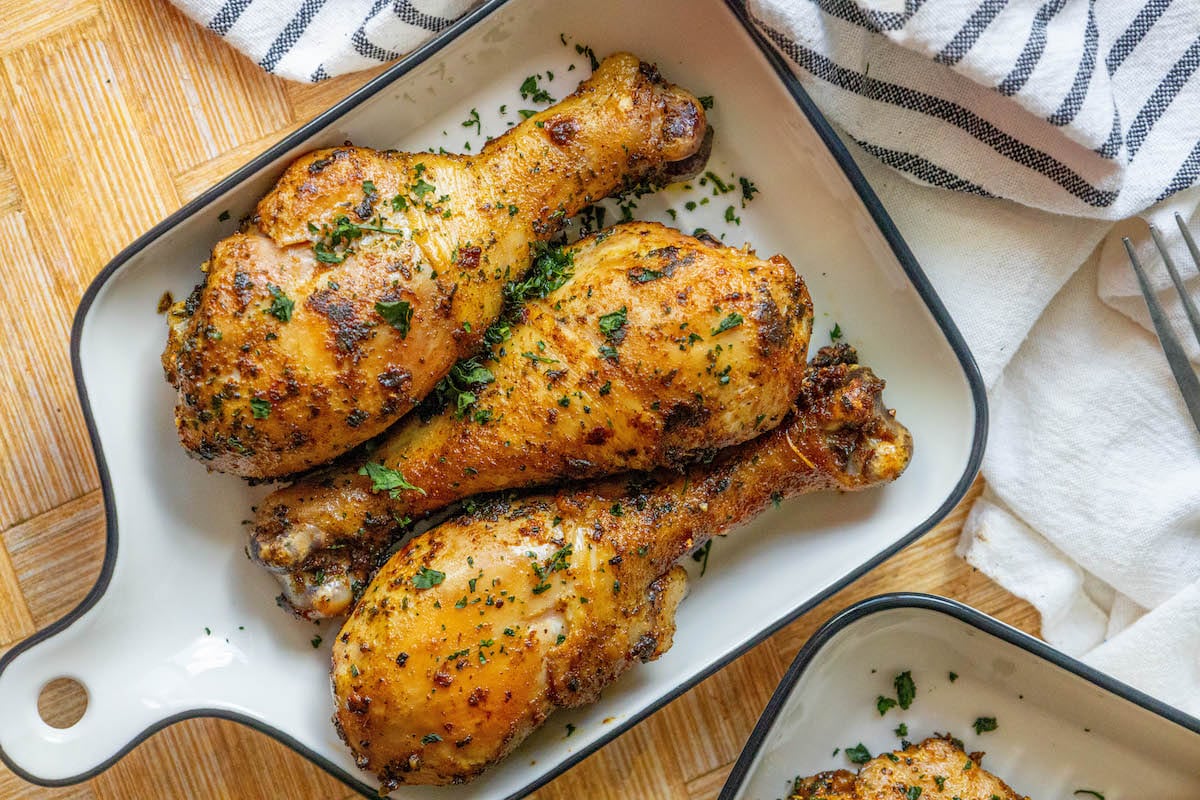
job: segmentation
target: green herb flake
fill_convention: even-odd
[[[834,327],[831,329],[830,334],[831,341],[838,341],[843,337],[843,333],[839,323],[835,323]]]
[[[915,685],[912,678],[911,671],[904,671],[895,677],[893,683],[897,693],[897,698],[901,709],[907,710],[911,705],[915,697],[916,692]]]
[[[881,695],[877,697],[876,706],[880,716],[884,716],[886,712],[897,705],[897,701],[892,698]]]
[[[251,398],[249,402],[253,418],[256,419],[266,419],[270,416],[272,405],[268,400],[257,398]]]
[[[1087,795],[1091,796],[1099,800],[1106,800],[1105,795],[1095,790],[1087,789],[1078,789],[1073,792],[1074,796]]]
[[[904,796],[909,800],[918,800],[922,793],[922,788],[918,786],[908,786]]]
[[[948,677],[951,683],[956,682],[959,676],[956,672],[952,671],[948,673]]]
[[[399,499],[399,492],[404,490],[420,492],[422,495],[427,494],[424,490],[412,484],[406,479],[401,471],[390,468],[377,462],[368,462],[359,469],[358,474],[369,477],[372,482],[371,492],[387,491],[393,499]]]
[[[526,99],[536,103],[552,103],[556,100],[538,84],[540,74],[527,76],[519,88],[521,99]]]
[[[396,301],[377,301],[373,307],[382,319],[398,331],[402,339],[406,339],[411,327],[413,312],[412,304],[401,299]]]
[[[311,641],[311,646],[315,649],[319,648],[323,641],[321,636],[317,634]]]
[[[267,313],[275,317],[282,322],[289,322],[292,316],[294,305],[294,301],[289,298],[280,287],[273,284],[268,284],[268,289],[272,297],[272,302],[266,310]]]
[[[468,128],[475,127],[477,135],[481,135],[481,120],[478,112],[476,108],[472,108],[467,119],[461,123],[462,127]]]
[[[742,205],[743,207],[753,199],[754,195],[760,191],[754,184],[754,183],[745,177],[740,177],[739,182],[741,187],[742,197]]]
[[[978,736],[985,732],[997,731],[998,725],[996,717],[978,717],[973,724],[974,730]]]
[[[421,566],[412,578],[412,583],[415,589],[428,589],[440,584],[445,580],[445,573],[422,566]]]
[[[566,737],[570,737],[576,730],[576,726],[570,723],[566,723],[565,727],[566,729]]]
[[[698,98],[703,108],[707,110],[712,110],[714,103],[714,98],[710,95],[702,96]]]
[[[422,736],[421,743],[425,745],[441,742],[443,741],[442,737],[436,733],[429,733]]]
[[[868,749],[860,742],[857,746],[845,748],[844,752],[851,763],[860,764],[864,764],[871,760],[872,756]]]
[[[723,319],[716,328],[712,330],[710,335],[715,336],[739,326],[744,322],[744,318],[740,313],[732,312]]]
[[[616,339],[620,337],[620,333],[627,323],[627,308],[623,306],[616,311],[602,315],[599,319],[598,323],[600,331],[610,340]]]
[[[894,729],[894,734],[898,737],[904,737],[908,736],[908,728],[906,723],[901,723],[898,727]]]

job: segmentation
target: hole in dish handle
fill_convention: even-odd
[[[136,650],[115,645],[95,647],[95,638],[81,633],[79,621],[75,625],[10,655],[0,674],[0,756],[18,775],[32,782],[43,784],[80,781],[111,763],[140,733],[172,712],[144,701],[144,675],[139,673]],[[84,690],[82,703],[77,689],[69,689],[63,678]]]

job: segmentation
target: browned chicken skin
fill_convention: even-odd
[[[477,156],[411,154],[347,146],[310,153],[296,160],[261,202],[244,230],[218,243],[205,267],[205,282],[173,310],[173,325],[162,361],[168,380],[177,388],[176,423],[183,447],[214,469],[254,478],[285,476],[324,463],[383,431],[420,401],[459,359],[479,349],[482,334],[502,309],[502,285],[527,269],[531,243],[547,239],[590,202],[654,176],[666,164],[688,160],[703,144],[707,124],[698,99],[663,80],[655,68],[623,53],[608,58],[575,93],[488,143]]]
[[[544,298],[525,304],[509,338],[486,365],[495,379],[472,392],[478,399],[460,414],[451,409],[423,423],[415,414],[388,433],[370,454],[313,475],[270,495],[260,504],[251,551],[259,561],[282,576],[287,601],[297,613],[310,618],[343,615],[352,603],[354,584],[364,588],[397,533],[397,519],[419,518],[472,494],[686,463],[702,454],[743,442],[780,423],[801,387],[813,311],[805,285],[784,257],[761,260],[750,251],[699,240],[656,223],[623,224],[584,239],[563,251],[562,260],[573,262],[574,276]],[[359,473],[366,461],[400,471],[415,489],[376,492],[373,478]]]
[[[797,779],[788,800],[909,800],[916,795],[925,800],[1030,800],[1025,796],[1017,793],[1001,780],[980,767],[981,754],[966,754],[958,744],[946,737],[934,737],[889,754],[880,755],[864,764],[856,775],[846,770],[825,772],[811,777]]]
[[[716,534],[724,533],[769,506],[775,497],[821,490],[857,490],[895,479],[911,459],[911,437],[882,404],[883,382],[856,360],[852,349],[842,346],[822,350],[806,373],[793,411],[777,429],[679,472],[639,473],[511,502],[497,500],[414,538],[392,557],[373,580],[334,644],[332,677],[336,702],[335,725],[363,768],[376,773],[385,791],[403,784],[444,784],[468,781],[513,750],[556,709],[595,702],[601,690],[634,663],[655,658],[670,646],[675,606],[682,593],[682,574],[675,561]]]

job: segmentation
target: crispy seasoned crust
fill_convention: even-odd
[[[548,238],[587,204],[645,179],[664,164],[689,158],[701,147],[707,126],[698,99],[664,81],[656,70],[628,54],[609,57],[572,95],[492,141],[474,156],[382,152],[349,145],[313,152],[297,159],[260,203],[243,230],[216,244],[196,292],[172,309],[172,327],[162,361],[167,378],[177,389],[176,422],[182,446],[213,469],[256,478],[279,477],[324,463],[383,431],[420,401],[460,358],[478,349],[483,332],[501,310],[503,284],[528,269],[530,244]]]
[[[933,737],[922,742],[872,759],[862,766],[857,775],[845,770],[826,772],[810,777],[797,779],[790,800],[912,800],[915,796],[925,800],[1030,800],[1026,796],[1018,794],[1002,780],[982,768],[980,764],[982,754],[967,754],[950,737]]]
[[[462,415],[451,409],[424,422],[415,415],[387,433],[369,453],[275,491],[259,505],[251,551],[262,564],[284,576],[286,596],[298,613],[312,617],[345,614],[351,597],[350,581],[367,582],[397,531],[396,519],[418,518],[471,494],[685,463],[753,437],[781,422],[802,390],[813,309],[805,285],[785,258],[759,259],[753,252],[706,243],[656,223],[636,222],[608,229],[568,247],[563,257],[573,263],[574,277],[544,298],[525,305],[509,339],[498,346],[487,366],[495,380],[471,390],[476,400]],[[372,492],[372,480],[358,472],[367,460],[398,470],[423,491]]]

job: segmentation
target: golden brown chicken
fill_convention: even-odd
[[[447,410],[423,423],[416,413],[387,434],[370,453],[308,477],[267,497],[259,506],[251,553],[282,578],[285,602],[308,618],[342,615],[373,574],[404,521],[419,518],[472,494],[686,463],[700,455],[747,440],[777,425],[789,411],[802,382],[813,311],[805,285],[782,255],[764,261],[749,251],[694,238],[655,223],[624,224],[588,237],[542,261],[530,279],[549,291],[515,311],[520,317],[486,366],[457,367],[443,390],[454,395]]]
[[[609,57],[572,95],[493,140],[474,156],[399,153],[346,146],[313,152],[296,160],[259,204],[244,230],[218,243],[205,267],[205,280],[186,301],[176,305],[163,364],[168,380],[177,388],[176,423],[183,447],[214,469],[250,477],[279,477],[321,464],[381,432],[423,398],[457,361],[478,349],[484,332],[501,310],[503,284],[527,270],[531,243],[548,238],[590,202],[651,178],[666,165],[687,160],[701,147],[707,129],[702,107],[694,96],[665,82],[654,67],[626,54]]]
[[[958,743],[947,737],[935,737],[897,751],[879,756],[865,763],[857,774],[844,770],[826,772],[810,777],[797,779],[789,800],[911,800],[918,797],[922,800],[1030,800],[1026,796],[1018,794],[1004,782],[980,766],[981,754],[967,754]]]
[[[806,374],[793,411],[777,429],[680,472],[640,473],[511,502],[498,499],[414,538],[389,560],[372,582],[334,643],[332,677],[336,701],[335,725],[363,768],[376,773],[385,791],[403,784],[446,784],[467,781],[510,752],[555,710],[595,702],[601,690],[635,662],[653,659],[670,647],[675,607],[683,593],[683,574],[675,561],[710,538],[748,519],[779,497],[819,490],[857,490],[895,479],[910,461],[911,438],[882,403],[883,381],[856,363],[852,349],[842,346],[821,351]]]

